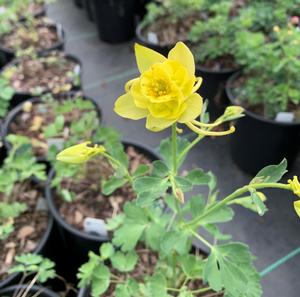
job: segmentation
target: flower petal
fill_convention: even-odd
[[[178,120],[178,122],[182,123],[189,122],[193,120],[201,114],[203,105],[203,100],[201,96],[199,94],[195,93],[196,94],[192,94],[185,102],[187,106],[186,110],[184,112]]]
[[[121,96],[120,96],[115,103],[114,110],[117,114],[125,118],[133,119],[134,120],[138,120],[143,118],[147,116],[149,112],[148,111],[147,109],[143,109],[136,106],[133,97],[129,94],[125,94]]]
[[[136,43],[135,46],[135,52],[138,69],[139,69],[140,73],[142,73],[145,71],[149,70],[149,69],[153,64],[157,63],[161,63],[168,59],[164,56],[157,52],[149,48],[143,46]]]
[[[175,46],[175,47],[171,49],[168,55],[168,59],[177,61],[181,63],[187,69],[190,76],[194,76],[195,74],[195,63],[193,55],[187,46],[182,42],[178,42]]]
[[[147,117],[146,126],[147,129],[151,131],[156,132],[160,131],[172,125],[176,120],[177,119],[170,120],[162,118],[155,118],[150,113]]]
[[[296,201],[294,203],[294,208],[298,216],[300,217],[300,200]]]

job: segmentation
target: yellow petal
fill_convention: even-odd
[[[300,217],[300,200],[296,201],[294,203],[294,208],[298,216]]]
[[[186,110],[184,112],[178,120],[178,122],[182,123],[189,122],[193,120],[201,114],[203,105],[203,101],[201,96],[199,94],[195,93],[196,94],[192,94],[185,102],[187,106]]]
[[[178,42],[173,49],[172,48],[168,55],[168,59],[177,61],[179,62],[187,69],[190,76],[194,76],[195,72],[195,64],[193,55],[187,46],[182,42]]]
[[[160,118],[156,118],[149,114],[147,117],[146,126],[147,129],[151,131],[156,132],[160,131],[166,128],[171,126],[176,120],[171,120]]]
[[[164,56],[157,52],[149,48],[143,46],[136,43],[135,46],[135,52],[138,69],[139,69],[140,73],[142,73],[145,71],[149,70],[149,69],[153,64],[157,63],[161,63],[167,60]]]
[[[56,157],[57,160],[67,163],[75,164],[79,164],[83,163],[87,161],[91,158],[99,154],[101,154],[105,152],[105,148],[103,146],[95,145],[91,146],[91,141],[86,141],[88,142],[81,143],[70,147],[66,149],[59,153]]]
[[[133,97],[129,94],[123,94],[125,95],[120,96],[115,103],[114,110],[117,114],[125,118],[136,120],[142,119],[148,115],[148,111],[147,109],[143,109],[136,106]]]

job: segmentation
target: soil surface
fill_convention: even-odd
[[[10,197],[10,201],[22,203],[26,203],[27,207],[27,210],[14,219],[14,230],[6,240],[0,240],[0,281],[7,277],[7,272],[12,266],[14,262],[14,256],[23,253],[33,252],[36,248],[43,236],[47,227],[48,221],[48,214],[46,210],[36,208],[39,200],[43,198],[43,191],[31,182],[28,181],[23,183],[15,185],[13,192]],[[0,192],[0,201],[4,203],[4,195]]]
[[[12,30],[12,31],[2,37],[0,41],[3,47],[12,50],[24,49],[32,47],[37,51],[50,48],[59,41],[59,37],[55,26],[48,23],[50,22],[42,19],[38,19],[37,21],[33,21],[32,24],[25,24],[17,23]]]
[[[70,178],[64,178],[61,183],[62,188],[72,191],[76,194],[75,200],[71,202],[66,202],[57,194],[55,194],[55,202],[59,212],[62,217],[67,223],[80,230],[83,231],[83,225],[85,217],[98,218],[105,220],[120,213],[123,209],[123,205],[128,201],[135,199],[135,194],[129,185],[125,185],[109,196],[104,196],[101,192],[101,187],[100,180],[107,179],[113,174],[113,170],[111,166],[106,160],[101,157],[98,157],[90,160],[83,169],[80,177],[75,179],[74,177]],[[133,147],[128,147],[127,152],[129,160],[129,168],[130,172],[134,172],[139,164],[150,164],[151,161],[145,156],[136,151]]]
[[[199,13],[197,14],[193,14],[183,19],[179,19],[178,22],[174,23],[170,22],[169,18],[165,17],[161,17],[151,24],[147,26],[142,30],[142,34],[147,41],[148,39],[148,33],[155,33],[158,41],[158,45],[163,46],[171,46],[175,45],[179,41],[183,41],[187,40],[187,36],[191,28],[196,21],[199,20]]]
[[[11,86],[15,89],[16,92],[35,93],[42,93],[46,91],[50,91],[55,94],[70,91],[74,83],[74,72],[78,64],[71,60],[66,58],[63,53],[58,52],[46,57],[33,58],[27,57],[22,59],[15,65],[4,70],[4,75],[9,78]]]
[[[40,3],[37,3],[33,2],[29,4],[27,8],[27,11],[29,14],[34,16],[39,14],[42,13],[43,9],[44,9],[44,5]]]
[[[80,119],[84,112],[88,112],[95,109],[86,110],[74,109],[70,112],[63,114],[64,118],[64,128],[62,132],[49,139],[46,138],[44,133],[46,128],[55,121],[57,116],[55,112],[51,103],[35,103],[31,105],[30,111],[24,110],[17,115],[15,119],[11,123],[8,129],[10,133],[25,136],[31,139],[32,144],[34,153],[37,157],[46,157],[48,150],[51,145],[51,139],[57,143],[62,143],[69,139],[72,134],[70,130],[71,125],[75,122]],[[84,136],[84,140],[90,138],[93,131],[87,131]],[[66,100],[72,100],[71,96],[70,98]]]
[[[246,83],[249,76],[241,75],[234,81],[232,83],[230,86],[232,92],[235,98],[236,103],[239,105],[243,106],[245,109],[250,111],[263,117],[271,119],[267,115],[263,104],[250,105],[247,101],[247,98],[242,98],[242,96],[240,96],[240,91]],[[296,120],[298,123],[300,120],[300,106],[296,105],[291,102],[289,102],[286,112],[291,112],[295,114]]]

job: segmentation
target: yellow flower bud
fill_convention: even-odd
[[[32,102],[31,101],[28,101],[24,102],[24,103],[22,107],[23,111],[28,113],[29,112],[32,110]]]
[[[299,197],[300,197],[300,184],[297,176],[294,176],[292,181],[290,178],[288,181],[289,186],[290,184],[291,189],[293,192],[293,193]]]
[[[280,31],[280,27],[276,25],[276,26],[273,27],[273,31],[277,33],[278,32]]]
[[[91,158],[97,155],[102,154],[105,152],[105,148],[103,146],[95,144],[96,145],[91,145],[91,141],[88,141],[83,143],[72,146],[64,150],[57,155],[56,159],[63,162],[74,164],[79,164],[83,163],[87,161]]]

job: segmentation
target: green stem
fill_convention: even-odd
[[[192,230],[189,231],[198,239],[208,247],[212,250],[214,248],[212,244],[209,243],[209,242],[196,232]]]
[[[104,156],[111,161],[111,162],[116,164],[117,166],[122,168],[123,169],[128,180],[131,185],[133,184],[133,180],[127,168],[116,159],[114,158],[110,155],[106,153],[103,153],[103,157]]]
[[[172,127],[172,151],[173,167],[173,173],[175,177],[177,173],[177,137],[176,124],[173,124]]]
[[[192,293],[195,294],[204,293],[211,290],[211,288],[209,287],[205,287],[207,288],[202,288],[197,290],[193,290]]]
[[[185,224],[185,227],[196,227],[199,222],[200,222],[211,213],[216,210],[222,207],[232,200],[242,195],[247,192],[252,188],[254,189],[275,188],[283,189],[287,190],[291,190],[291,189],[290,185],[279,183],[262,183],[258,184],[253,184],[247,185],[237,190],[231,194],[226,197],[222,200],[208,209],[205,213],[198,217]]]

